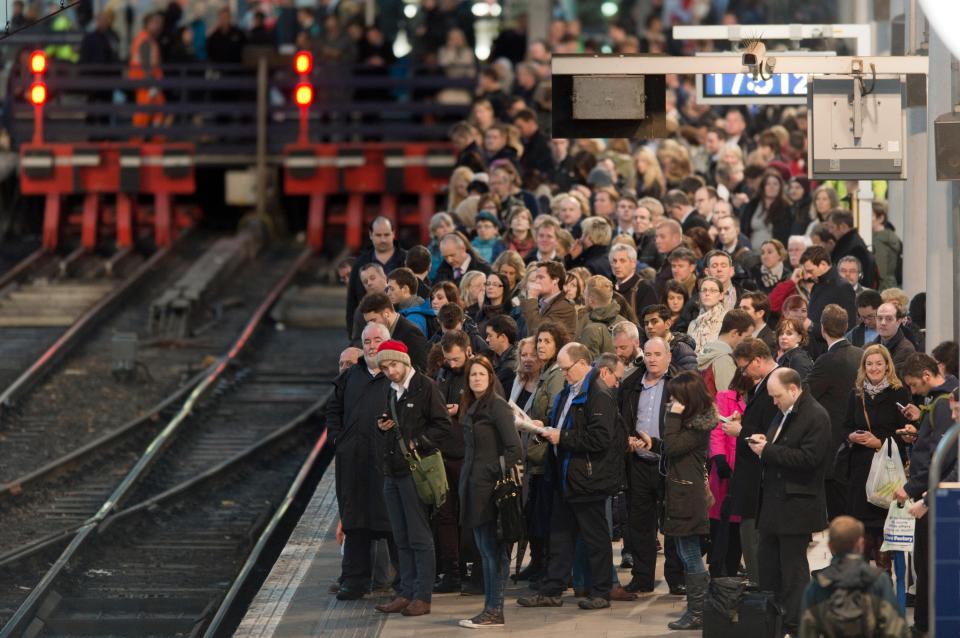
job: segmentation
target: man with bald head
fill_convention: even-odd
[[[683,232],[680,223],[673,219],[662,219],[657,224],[655,232],[655,243],[658,254],[659,270],[656,277],[655,286],[658,296],[662,295],[667,281],[673,277],[669,256],[672,251],[682,245]]]
[[[542,436],[552,444],[547,456],[554,484],[547,572],[537,595],[519,598],[518,605],[525,607],[560,607],[572,565],[578,536],[583,539],[589,563],[592,585],[588,598],[577,603],[582,610],[607,609],[612,587],[612,551],[605,507],[607,498],[617,493],[622,477],[623,451],[627,442],[618,438],[616,422],[616,403],[612,393],[591,363],[592,358],[588,347],[575,342],[563,346],[557,356],[557,364],[563,372],[566,384],[555,400],[547,433]]]
[[[884,302],[877,308],[876,315],[878,337],[871,343],[884,345],[890,353],[898,377],[902,378],[902,371],[906,362],[916,351],[915,346],[905,335],[901,327],[903,318],[903,314],[897,305],[891,302]]]
[[[623,428],[629,433],[627,461],[628,507],[628,528],[625,538],[625,546],[633,555],[632,580],[624,589],[632,593],[654,591],[657,549],[657,517],[660,496],[663,492],[659,470],[664,418],[670,397],[665,384],[678,373],[672,363],[670,346],[660,336],[647,339],[643,349],[643,359],[632,373],[623,380],[618,395],[618,406]],[[665,577],[672,591],[678,591],[683,581],[683,572],[676,552],[672,551],[673,539],[669,536],[665,545]]]
[[[463,275],[470,271],[478,271],[488,275],[491,271],[490,265],[472,250],[462,236],[457,233],[449,233],[441,239],[440,246],[443,263],[439,266],[434,282],[451,281],[458,285]]]
[[[345,537],[340,590],[336,596],[341,600],[360,599],[370,591],[373,568],[371,561],[371,545],[378,539],[387,539],[395,568],[397,552],[393,540],[383,492],[383,468],[384,446],[388,440],[377,429],[377,418],[386,410],[389,381],[381,372],[376,362],[377,349],[382,342],[391,339],[387,326],[372,322],[364,327],[361,334],[362,349],[348,348],[340,357],[341,367],[362,353],[336,380],[333,394],[327,404],[326,415],[328,434],[335,446],[336,456],[336,494]]]
[[[779,418],[775,418],[765,434],[754,434],[749,442],[750,450],[760,458],[762,472],[758,521],[759,541],[759,583],[761,590],[776,592],[777,601],[785,608],[784,632],[795,635],[799,626],[801,597],[810,577],[806,551],[812,534],[827,527],[825,475],[833,454],[830,416],[809,392],[803,390],[799,374],[791,368],[776,368],[769,376],[767,391],[780,412]]]

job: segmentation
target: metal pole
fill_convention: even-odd
[[[929,510],[929,523],[928,527],[929,543],[928,562],[932,567],[928,572],[928,608],[929,626],[928,636],[932,638],[936,637],[936,571],[935,567],[936,547],[936,513],[937,491],[939,487],[943,460],[950,447],[955,445],[960,434],[960,423],[955,423],[944,435],[939,442],[932,458],[929,470],[928,496]]]
[[[262,218],[266,215],[267,149],[267,111],[268,77],[268,63],[267,56],[259,56],[257,63],[257,137],[256,160],[256,215]]]

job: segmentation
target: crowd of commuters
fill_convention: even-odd
[[[909,464],[909,480],[895,495],[916,516],[914,633],[928,630],[926,503],[930,459],[948,424],[956,419],[957,344],[940,343],[926,354],[923,293],[910,300],[899,287],[901,246],[881,198],[886,185],[874,184],[873,245],[867,248],[856,227],[857,182],[812,182],[805,177],[806,116],[798,108],[716,110],[696,103],[687,82],[668,80],[669,138],[658,140],[549,139],[536,95],[549,85],[549,57],[571,43],[571,31],[551,29],[551,40],[530,44],[515,65],[488,66],[479,73],[469,119],[450,128],[457,155],[445,207],[430,220],[430,244],[402,248],[392,219],[378,216],[369,226],[370,247],[340,267],[347,290],[345,321],[350,343],[327,415],[337,453],[338,492],[345,543],[342,575],[332,589],[343,599],[358,599],[379,585],[372,559],[382,538],[397,569],[396,597],[376,609],[413,616],[429,613],[432,593],[483,593],[483,609],[462,627],[502,626],[505,584],[513,554],[531,591],[517,600],[521,607],[557,607],[571,583],[582,610],[601,609],[655,590],[658,551],[664,554],[663,575],[670,594],[686,596],[686,610],[670,629],[702,628],[706,592],[711,578],[740,575],[783,605],[785,632],[810,636],[833,585],[853,573],[864,574],[865,589],[901,636],[908,625],[890,586],[891,555],[880,548],[886,511],[868,502],[864,491],[873,455],[891,438]],[[515,546],[499,538],[494,486],[515,463],[523,467],[524,540]],[[423,457],[440,449],[450,487],[446,502],[434,509],[419,501],[406,459],[414,449]],[[807,552],[813,534],[828,529],[833,561],[812,584]],[[543,430],[519,429],[515,408]],[[652,51],[660,40],[647,32],[643,47]],[[620,584],[617,566],[630,569],[631,580]],[[637,38],[628,36],[614,46],[627,51]],[[623,542],[621,556],[614,558],[611,540]],[[955,454],[944,470],[956,477]]]

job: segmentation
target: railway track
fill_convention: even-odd
[[[16,635],[32,622],[37,635],[191,635],[183,628],[204,625],[228,589],[252,543],[309,454],[318,434],[309,415],[326,388],[321,380],[335,376],[335,339],[319,339],[315,331],[257,329],[272,301],[266,301],[244,328],[227,357],[212,365],[189,399],[183,390],[166,398],[147,421],[129,427],[69,462],[69,469],[53,468],[42,476],[46,484],[29,489],[39,507],[9,509],[4,518],[31,510],[15,540],[0,544],[0,614],[4,622],[26,598],[26,613],[6,635]],[[138,454],[163,425],[163,429],[141,458]],[[153,627],[147,634],[133,627]],[[66,553],[54,560],[72,538]],[[52,561],[54,569],[41,579]],[[175,411],[171,424],[162,424]]]

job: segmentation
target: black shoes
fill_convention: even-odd
[[[627,584],[623,588],[626,592],[633,593],[652,593],[654,589],[653,585],[642,584],[636,576]]]
[[[357,589],[353,589],[341,586],[335,597],[340,601],[358,600],[362,598],[366,595],[366,592]]]
[[[520,597],[517,601],[518,605],[525,607],[560,607],[564,604],[560,596],[545,596],[541,594],[534,595],[536,596]]]
[[[683,596],[687,594],[686,586],[682,585],[677,585],[669,587],[669,594],[677,596]]]
[[[634,566],[634,557],[630,552],[624,551],[621,559],[620,568],[625,569],[632,569]]]
[[[438,594],[459,592],[461,587],[461,581],[459,575],[454,573],[445,573],[439,581],[433,588],[433,592]]]

